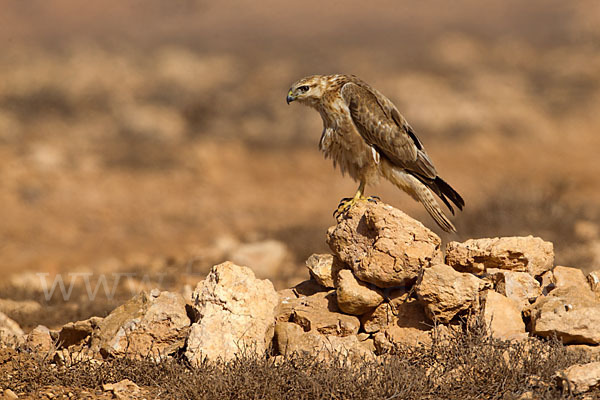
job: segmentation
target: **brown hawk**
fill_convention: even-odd
[[[361,182],[353,199],[345,199],[338,208],[338,212],[349,209],[356,201],[364,199],[365,184],[376,182],[379,176],[383,176],[422,204],[439,226],[448,233],[456,231],[454,225],[443,213],[433,195],[434,192],[454,214],[450,201],[462,210],[465,202],[460,195],[439,176],[423,145],[417,137],[414,131],[397,109],[392,102],[375,89],[355,76],[354,75],[316,75],[303,78],[292,85],[287,95],[287,103],[297,101],[316,109],[321,115],[324,126],[319,146],[326,156],[332,158],[335,165],[339,165],[343,175],[346,171],[355,180]]]

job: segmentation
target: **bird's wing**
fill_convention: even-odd
[[[360,134],[368,144],[374,147],[395,165],[428,179],[436,179],[437,171],[425,151],[423,146],[410,126],[397,110],[393,103],[376,90],[361,82],[348,82],[341,87],[341,94],[350,111],[351,117]]]

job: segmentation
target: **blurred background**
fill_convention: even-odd
[[[339,200],[354,193],[356,184],[336,171],[317,149],[322,123],[318,113],[296,104],[287,106],[284,99],[291,82],[310,74],[348,73],[358,75],[393,100],[421,138],[442,177],[464,196],[467,208],[454,218],[459,234],[442,236],[445,241],[482,237],[532,234],[554,242],[557,263],[589,270],[600,268],[600,159],[600,3],[595,1],[517,0],[473,0],[402,2],[317,1],[285,2],[278,1],[106,0],[101,2],[18,0],[2,2],[0,17],[0,269],[3,274],[0,298],[46,302],[48,324],[110,311],[111,305],[86,304],[84,291],[78,304],[41,298],[39,273],[66,274],[75,272],[155,274],[166,288],[194,285],[213,264],[229,259],[247,264],[281,288],[306,278],[303,262],[312,252],[326,252],[325,234]],[[419,204],[387,182],[367,191],[418,219],[439,234],[443,234]],[[25,327],[27,318],[12,314]]]

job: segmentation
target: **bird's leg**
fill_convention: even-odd
[[[349,211],[351,207],[359,201],[366,201],[364,200],[375,202],[380,199],[377,197],[373,197],[365,198],[364,195],[365,185],[367,184],[362,179],[356,192],[353,198],[343,198],[339,204],[334,214],[334,218],[344,214]]]

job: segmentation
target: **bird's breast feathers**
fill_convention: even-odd
[[[349,108],[345,101],[338,92],[333,95],[325,96],[319,110],[323,120],[324,127],[319,146],[320,150],[323,151],[326,157],[333,159],[335,165],[339,165],[342,172],[349,172],[352,177],[357,178],[367,173],[365,168],[370,169],[376,166],[379,162],[379,153],[365,142],[358,131],[352,119]]]

